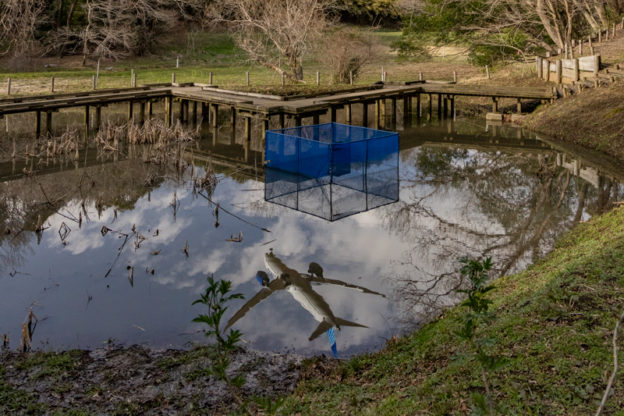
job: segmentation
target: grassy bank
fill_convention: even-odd
[[[529,117],[526,125],[531,129],[548,135],[559,140],[572,143],[600,151],[624,161],[624,91],[622,83],[615,83],[609,87],[586,90],[582,94],[556,101],[555,103],[540,107],[533,113]]]
[[[545,259],[522,273],[506,277],[496,282],[496,289],[489,295],[494,301],[495,320],[477,335],[495,339],[494,352],[508,362],[501,369],[488,373],[497,414],[512,414],[585,415],[594,413],[603,394],[612,366],[611,336],[615,323],[624,305],[624,209],[620,208],[581,225],[560,241],[554,251]],[[460,329],[465,308],[456,307],[417,333],[392,341],[379,353],[359,356],[339,364],[321,361],[309,364],[305,378],[287,401],[283,410],[285,414],[448,414],[470,414],[474,393],[485,393],[479,367],[471,350],[455,333]],[[620,409],[624,408],[624,379],[618,376],[604,414],[622,414]]]

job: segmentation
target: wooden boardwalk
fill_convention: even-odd
[[[10,114],[32,112],[36,113],[35,134],[41,134],[41,115],[46,114],[46,130],[50,132],[52,113],[64,108],[83,107],[85,115],[85,130],[89,129],[91,109],[95,109],[95,127],[99,128],[101,120],[101,108],[109,104],[128,103],[128,119],[137,118],[142,121],[152,116],[152,104],[156,101],[165,101],[165,120],[169,125],[173,120],[174,102],[179,103],[179,116],[182,121],[197,118],[200,105],[203,119],[216,126],[220,109],[231,109],[231,121],[234,126],[238,117],[245,119],[246,134],[250,135],[252,119],[263,120],[263,131],[268,127],[268,120],[273,116],[279,117],[281,126],[285,125],[284,117],[294,118],[294,125],[301,125],[303,118],[311,117],[313,124],[318,124],[320,115],[330,113],[332,122],[336,120],[336,111],[343,110],[346,123],[352,123],[352,105],[362,104],[363,124],[368,125],[369,105],[374,103],[376,121],[386,116],[386,99],[391,101],[392,120],[396,121],[400,101],[403,108],[402,113],[404,117],[415,113],[419,118],[423,113],[421,96],[428,96],[428,115],[432,115],[434,98],[437,103],[437,113],[440,118],[454,114],[456,96],[491,97],[493,111],[498,111],[498,103],[501,98],[517,99],[519,113],[523,100],[535,100],[548,101],[556,99],[556,91],[549,87],[537,88],[520,88],[465,85],[417,81],[412,83],[392,84],[376,84],[364,89],[320,96],[284,97],[230,91],[200,84],[160,84],[134,88],[102,90],[68,94],[58,94],[9,98],[0,100],[0,118]],[[140,105],[137,113],[135,104]]]

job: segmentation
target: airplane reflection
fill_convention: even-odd
[[[333,279],[328,279],[318,275],[300,273],[284,264],[277,256],[271,251],[265,254],[265,266],[275,278],[271,281],[265,271],[258,271],[256,278],[263,286],[261,290],[247,302],[230,318],[224,330],[226,330],[245,315],[253,307],[276,291],[286,289],[320,324],[310,336],[309,341],[316,339],[321,334],[334,328],[334,327],[340,330],[341,326],[366,327],[365,325],[349,321],[335,316],[327,302],[312,287],[312,283],[337,285],[384,297],[385,295],[360,286]]]

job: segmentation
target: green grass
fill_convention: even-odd
[[[624,209],[617,209],[578,227],[558,243],[556,248],[548,257],[525,272],[500,279],[491,295],[494,301],[495,321],[478,335],[496,338],[496,353],[508,360],[507,366],[490,375],[494,399],[498,414],[513,415],[547,414],[552,415],[585,415],[594,413],[602,396],[612,364],[611,334],[624,302]],[[307,376],[281,410],[285,414],[300,413],[304,415],[331,414],[433,414],[438,415],[470,413],[473,393],[484,393],[479,368],[468,348],[456,334],[465,308],[452,308],[441,318],[413,334],[392,342],[382,352],[354,357],[326,371],[315,370],[317,363],[308,364]],[[624,408],[624,384],[619,376],[607,405],[611,415],[615,409]]]

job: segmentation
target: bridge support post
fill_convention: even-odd
[[[90,111],[90,109],[89,105],[85,105],[84,110],[84,126],[85,138],[85,142],[87,141],[89,132]]]
[[[428,94],[428,120],[431,120],[432,116],[433,105],[432,102],[432,93]]]
[[[450,115],[453,120],[455,120],[455,96],[450,96],[449,100],[450,102]]]
[[[313,124],[316,125],[320,123],[320,117],[319,113],[316,113],[312,115],[313,120]]]
[[[336,106],[332,105],[331,107],[330,105],[330,121],[332,122],[336,122],[337,112],[337,110]]]
[[[215,128],[217,127],[218,111],[218,105],[216,104],[210,104],[211,109],[210,114],[210,118],[211,126]]]
[[[363,128],[364,127],[368,127],[368,102],[363,102],[362,119]]]
[[[180,99],[179,104],[179,109],[178,120],[181,122],[185,122],[185,105],[186,101],[182,99]]]
[[[146,103],[145,101],[141,101],[140,103],[140,107],[139,112],[140,112],[139,117],[140,122],[142,125],[145,121]]]
[[[393,127],[396,126],[397,118],[397,100],[396,96],[391,98],[392,107],[392,111],[391,122]]]
[[[441,117],[442,107],[442,94],[437,94],[437,111],[438,119],[442,118]]]
[[[379,129],[380,125],[382,101],[378,98],[375,102],[375,123],[374,125],[375,129]]]
[[[51,111],[47,111],[46,114],[46,132],[49,136],[52,132],[52,113]]]
[[[233,132],[237,131],[236,130],[237,112],[235,107],[231,107],[231,127]]]
[[[543,61],[541,57],[537,56],[536,57],[536,64],[537,76],[539,79],[543,79]]]
[[[352,122],[352,109],[351,104],[346,104],[345,106],[344,104],[345,118],[345,123],[347,124],[351,124]]]
[[[279,116],[279,124],[281,129],[284,129],[285,127],[285,117],[284,113],[280,113]]]
[[[198,124],[197,123],[198,117],[197,118],[198,112],[198,105],[197,101],[193,101],[192,114],[192,120],[194,125]]]
[[[131,99],[128,103],[127,117],[128,121],[132,120],[133,116],[133,104],[134,104],[132,100]]]
[[[147,118],[150,119],[152,118],[153,112],[153,102],[151,99],[147,101]]]
[[[492,112],[498,113],[497,112],[499,111],[498,102],[498,97],[492,97]]]
[[[449,97],[446,95],[444,95],[443,102],[443,117],[445,120],[448,116],[448,105]]]
[[[41,133],[41,111],[36,111],[35,114],[35,139],[37,139],[40,137]]]
[[[407,128],[411,123],[410,124],[411,114],[411,97],[410,97],[406,95],[404,96],[403,97],[403,128]]]
[[[100,106],[96,106],[95,113],[95,127],[96,131],[99,131],[101,126],[101,111],[102,107]]]
[[[245,130],[244,134],[245,142],[248,143],[250,142],[251,138],[251,118],[249,117],[245,117]]]
[[[418,92],[416,95],[416,112],[417,118],[419,121],[422,115],[421,96],[420,92],[419,94]]]
[[[172,122],[173,108],[173,97],[169,96],[165,98],[165,123],[167,127],[170,127]]]
[[[302,120],[301,116],[297,115],[295,115],[294,118],[296,127],[300,127],[302,124]]]
[[[519,97],[517,100],[517,113],[520,114],[522,113],[522,101]]]

